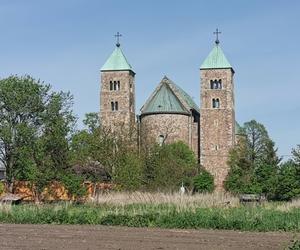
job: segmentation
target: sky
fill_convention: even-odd
[[[135,0],[125,1],[105,0],[53,0],[49,1],[35,0],[0,0],[0,79],[13,74],[22,75],[28,74],[52,85],[54,91],[70,91],[74,97],[74,112],[78,117],[78,128],[82,127],[82,120],[86,112],[99,112],[100,69],[115,47],[115,33],[119,31],[122,35],[120,42],[124,53],[136,73],[136,107],[137,113],[165,74],[193,97],[196,103],[200,104],[200,78],[199,67],[213,47],[215,38],[213,33],[217,27],[220,31],[220,45],[235,71],[235,83],[236,119],[241,124],[254,119],[265,125],[271,138],[275,141],[279,154],[287,158],[293,147],[300,143],[300,45],[300,1],[294,0],[254,0],[250,1],[230,0],[224,1],[180,0],[155,0],[149,1]]]

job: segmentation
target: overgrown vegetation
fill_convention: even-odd
[[[264,194],[268,199],[275,200],[289,200],[300,195],[300,181],[299,146],[293,150],[294,159],[281,164],[281,160],[277,155],[277,149],[275,149],[274,142],[270,139],[266,129],[263,125],[253,120],[252,121],[245,123],[240,132],[244,136],[240,136],[238,144],[231,150],[228,162],[231,168],[229,173],[225,182],[225,188],[229,191],[235,194],[244,193],[249,193]]]
[[[12,184],[17,180],[23,180],[30,181],[36,187],[37,199],[44,188],[52,181],[61,181],[61,177],[65,176],[68,171],[69,140],[75,123],[75,118],[71,110],[72,100],[72,96],[68,93],[52,91],[50,86],[43,83],[28,76],[20,77],[16,76],[12,76],[0,81],[0,159],[6,169],[7,182],[10,186],[10,192],[13,188]],[[76,189],[80,189],[79,185]]]
[[[273,209],[267,209],[260,207],[246,207],[230,208],[226,209],[222,208],[198,208],[193,211],[189,209],[184,209],[178,210],[176,206],[168,204],[164,205],[137,205],[116,206],[70,205],[49,205],[39,206],[27,205],[7,207],[2,207],[0,214],[0,223],[21,223],[44,224],[52,223],[61,224],[89,224],[116,225],[136,227],[186,228],[192,228],[197,229],[201,228],[214,229],[228,229],[252,231],[300,231],[299,219],[300,213],[300,209],[294,209],[287,212],[284,212]]]
[[[65,185],[71,197],[79,197],[85,194],[82,181],[103,182],[112,182],[118,190],[133,191],[137,190],[170,192],[175,191],[183,184],[188,191],[205,192],[210,192],[214,191],[213,176],[198,165],[194,153],[182,142],[159,145],[155,144],[140,148],[137,145],[137,134],[134,128],[122,129],[122,132],[110,131],[102,127],[97,113],[88,113],[83,121],[85,126],[82,130],[75,130],[76,119],[72,111],[72,96],[68,93],[51,91],[51,86],[29,76],[20,77],[12,76],[5,79],[0,80],[0,160],[6,168],[7,181],[10,186],[10,191],[15,180],[25,180],[30,182],[35,188],[37,200],[41,198],[42,191],[52,182],[59,182]],[[277,155],[277,151],[264,126],[254,120],[244,124],[240,131],[239,144],[230,152],[229,159],[230,171],[225,183],[225,188],[233,194],[248,193],[265,194],[268,199],[279,200],[290,200],[300,195],[300,148],[299,144],[292,152],[293,158],[283,164]]]
[[[194,179],[194,190],[197,192],[212,192],[214,189],[214,179],[212,175],[206,170],[203,168],[202,168],[199,173]]]

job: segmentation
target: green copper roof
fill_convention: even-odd
[[[210,69],[227,68],[232,68],[232,67],[226,58],[221,48],[217,43],[204,61],[201,66],[200,69]]]
[[[148,113],[184,113],[189,114],[189,109],[195,109],[199,112],[199,109],[191,97],[178,86],[166,77],[164,77],[156,89],[146,103],[141,109],[141,114]]]
[[[160,88],[152,98],[148,104],[143,108],[143,112],[142,113],[165,112],[174,112],[187,113],[183,106],[170,88],[167,84],[161,84]]]
[[[101,69],[101,71],[112,71],[125,70],[129,70],[133,71],[131,66],[128,62],[120,46],[117,46],[113,52],[107,60]]]
[[[176,84],[170,80],[169,80],[171,83],[177,90],[184,100],[189,106],[189,107],[194,109],[199,112],[200,110],[199,108],[190,95],[189,95],[181,88]]]

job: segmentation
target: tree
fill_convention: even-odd
[[[33,150],[35,142],[39,135],[40,129],[43,123],[43,114],[45,111],[45,104],[47,101],[47,94],[50,89],[50,85],[41,85],[40,82],[35,80],[28,76],[22,77],[12,76],[8,78],[0,81],[0,152],[1,150],[0,158],[6,169],[7,180],[10,184],[18,176],[26,176],[27,169],[33,169],[35,164],[32,158]]]
[[[228,165],[230,166],[230,170],[224,183],[225,189],[234,193],[257,193],[257,188],[253,180],[254,172],[254,167],[252,164],[251,157],[248,146],[247,137],[241,137],[237,145],[229,152],[229,156]]]
[[[99,114],[95,112],[90,112],[92,113],[88,113],[85,115],[85,119],[83,121],[84,125],[86,126],[88,131],[91,132],[93,132],[100,127],[100,125]]]
[[[244,124],[241,130],[243,135],[245,135],[247,139],[246,141],[248,145],[249,155],[252,166],[253,165],[267,164],[270,165],[278,165],[281,159],[277,158],[277,149],[274,148],[274,142],[270,138],[266,129],[263,124],[259,123],[254,120],[245,123]]]
[[[291,200],[292,198],[299,197],[300,195],[300,178],[299,178],[297,166],[293,160],[290,160],[280,165],[278,177],[278,182],[276,186],[276,199],[281,200]]]
[[[194,176],[194,190],[197,192],[202,192],[200,193],[207,192],[212,192],[214,189],[214,180],[213,175],[203,168],[202,167],[199,173],[195,178]]]
[[[28,180],[32,181],[40,192],[50,180],[59,180],[62,173],[68,169],[68,148],[70,136],[75,122],[75,118],[71,110],[72,102],[72,97],[69,93],[57,92],[51,91],[51,87],[29,76],[20,77],[16,76],[12,76],[0,81],[0,159],[6,168],[8,183],[12,184],[15,179]]]
[[[293,161],[296,165],[300,167],[300,145],[296,145],[298,146],[294,149],[292,149]]]
[[[99,119],[97,113],[87,113],[84,122],[86,127],[82,130],[74,134],[72,138],[70,156],[70,161],[73,168],[76,173],[83,176],[86,180],[90,180],[95,182],[100,181],[106,181],[111,180],[123,189],[132,190],[136,189],[142,185],[143,175],[143,158],[139,156],[136,140],[132,140],[131,133],[133,131],[113,132],[101,127],[99,123]]]
[[[161,146],[157,145],[153,145],[149,152],[146,153],[145,166],[145,185],[148,189],[155,190],[175,190],[180,187],[182,182],[188,187],[192,187],[193,183],[193,178],[197,170],[197,162],[193,152],[191,151],[187,145],[182,142],[177,142],[170,144],[164,144]]]
[[[120,186],[120,188],[124,190],[128,190],[132,191],[141,188],[141,187],[143,183],[143,172],[144,162],[142,158],[136,153],[138,152],[132,152],[128,151],[130,152],[122,152],[118,157],[118,164],[116,164],[115,170],[113,176],[113,181]]]
[[[264,126],[254,120],[245,123],[241,130],[244,137],[241,138],[238,144],[230,151],[228,164],[231,168],[225,182],[225,188],[230,191],[236,193],[264,193],[270,198],[274,197],[277,181],[278,167],[281,160],[277,155],[277,150],[273,141],[269,137],[268,133]]]

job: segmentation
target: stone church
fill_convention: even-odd
[[[200,67],[199,82],[201,89],[199,95],[201,102],[200,109],[187,92],[165,75],[140,110],[138,115],[135,111],[135,73],[124,54],[119,42],[101,69],[100,112],[100,118],[102,126],[113,130],[134,127],[138,128],[139,140],[140,145],[156,142],[160,144],[182,141],[192,149],[201,165],[214,175],[216,188],[221,189],[229,169],[227,162],[229,149],[235,144],[237,125],[235,121],[234,88],[234,70],[224,54],[217,38],[212,49]]]

